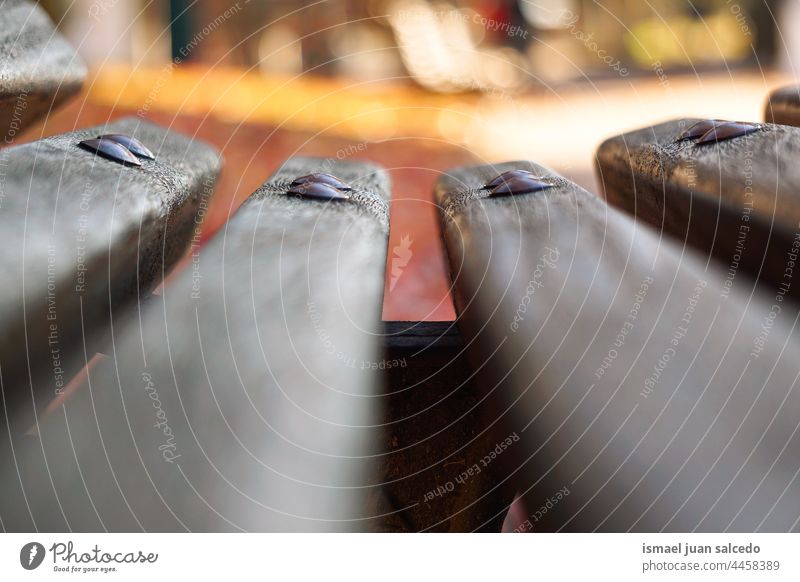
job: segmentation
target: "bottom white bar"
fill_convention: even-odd
[[[202,581],[224,576],[227,581],[252,579],[254,574],[265,580],[325,580],[418,582],[422,580],[548,580],[742,580],[777,581],[800,580],[799,534],[533,534],[529,535],[387,534],[361,535],[287,534],[0,534],[0,580],[96,579],[122,580],[164,580],[174,576],[198,576]]]

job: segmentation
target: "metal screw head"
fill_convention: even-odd
[[[726,122],[721,120],[711,119],[703,120],[694,124],[685,130],[677,137],[675,141],[681,141],[699,138],[717,126]]]
[[[287,194],[295,195],[306,198],[329,201],[332,200],[350,200],[347,194],[331,185],[321,182],[306,182],[292,186],[287,190]]]
[[[482,187],[479,189],[484,190],[492,190],[503,182],[512,178],[519,177],[535,177],[532,172],[525,170],[509,170],[500,174],[488,182]]]
[[[154,154],[138,140],[132,137],[121,134],[106,134],[98,137],[98,139],[107,139],[117,143],[123,146],[138,157],[154,160],[155,158]]]
[[[722,141],[749,134],[757,131],[761,128],[754,124],[738,122],[727,122],[716,126],[704,134],[696,143],[696,145],[703,145]]]
[[[496,196],[515,195],[535,192],[550,188],[553,185],[544,182],[532,175],[529,176],[523,175],[513,176],[502,181],[490,191],[490,196]]]
[[[78,145],[81,147],[107,158],[120,163],[140,166],[141,162],[125,147],[114,141],[107,139],[92,139],[81,141]]]
[[[342,191],[350,191],[353,189],[340,179],[328,173],[314,173],[298,177],[289,186],[295,186],[308,183],[319,183],[328,185]]]

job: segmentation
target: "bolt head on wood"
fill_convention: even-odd
[[[106,139],[118,143],[140,158],[155,160],[155,156],[142,142],[135,138],[121,134],[107,134],[98,136],[98,139]]]
[[[320,182],[306,182],[291,187],[287,190],[287,194],[289,194],[305,198],[327,201],[336,200],[349,200],[349,196],[342,191],[328,184]]]
[[[351,191],[352,189],[342,180],[332,174],[319,172],[305,175],[297,178],[289,185],[292,187],[308,183],[319,183],[331,186],[341,191]]]
[[[713,119],[708,119],[697,122],[682,132],[676,139],[676,141],[681,141],[699,138],[706,134],[706,133],[722,123],[726,123],[725,121]]]
[[[92,139],[81,141],[78,145],[81,147],[109,159],[120,163],[140,166],[142,162],[125,147],[116,142],[109,139]]]
[[[533,173],[527,170],[511,170],[503,172],[485,184],[480,190],[492,190],[503,182],[512,178],[519,177],[535,177]]]
[[[504,179],[490,191],[490,196],[499,196],[516,195],[536,192],[553,187],[552,185],[542,181],[531,174],[529,175],[520,175],[514,176]]]
[[[731,139],[749,134],[757,131],[761,128],[754,124],[738,122],[727,122],[716,126],[704,134],[696,143],[696,145],[703,145]]]

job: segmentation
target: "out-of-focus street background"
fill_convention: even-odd
[[[793,0],[456,0],[438,2],[418,0],[48,0],[40,2],[90,66],[91,74],[81,97],[26,133],[27,140],[134,114],[211,142],[222,151],[226,166],[203,234],[207,238],[290,155],[303,154],[376,161],[389,169],[394,183],[389,265],[395,256],[407,262],[401,277],[386,279],[385,320],[448,320],[454,315],[431,190],[440,172],[457,165],[527,158],[548,166],[598,193],[593,167],[595,147],[606,137],[673,117],[704,117],[761,121],[765,95],[777,86],[795,81],[800,57],[800,2]]]

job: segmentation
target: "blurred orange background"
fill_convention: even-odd
[[[287,157],[300,154],[375,161],[387,168],[394,183],[384,313],[385,320],[453,320],[454,314],[432,190],[441,172],[458,165],[528,159],[544,164],[599,194],[593,170],[594,149],[606,137],[675,117],[706,117],[760,121],[767,92],[794,79],[791,56],[796,50],[797,3],[780,3],[765,11],[763,2],[740,2],[745,17],[737,18],[724,1],[631,3],[622,1],[598,3],[575,0],[426,2],[417,0],[227,2],[78,0],[43,2],[60,27],[90,64],[91,75],[81,96],[26,133],[28,140],[133,114],[211,143],[222,152],[226,164],[202,233],[206,240]],[[411,256],[400,277],[390,280],[392,259],[403,253]]]

